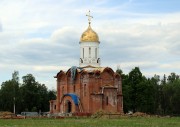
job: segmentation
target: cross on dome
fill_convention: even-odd
[[[88,18],[89,24],[91,24],[91,19],[94,17],[90,15],[90,9],[86,15]]]
[[[83,32],[80,39],[80,42],[96,42],[100,43],[99,40],[98,34],[91,28],[91,20],[93,17],[94,16],[90,15],[90,9],[86,15],[88,17],[89,25],[86,31]]]

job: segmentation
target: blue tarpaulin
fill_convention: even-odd
[[[72,81],[75,81],[77,70],[78,68],[81,72],[83,69],[84,68],[73,66],[72,66],[70,70],[71,72],[71,77]]]
[[[79,97],[75,94],[70,93],[68,94],[63,95],[66,96],[70,96],[75,104],[76,105],[78,105]]]
[[[72,66],[71,69],[71,79],[74,81],[76,77],[77,66],[76,68],[76,66]]]

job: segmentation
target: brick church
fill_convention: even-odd
[[[57,100],[50,100],[50,113],[88,113],[92,114],[98,111],[102,110],[106,112],[117,113],[123,113],[123,106],[122,85],[121,76],[115,72],[109,67],[100,67],[99,46],[100,43],[98,35],[91,27],[91,21],[92,15],[91,17],[89,13],[88,16],[89,25],[86,31],[82,33],[79,44],[80,44],[80,54],[79,67],[74,66],[65,72],[66,71],[59,71],[55,77],[57,80]]]

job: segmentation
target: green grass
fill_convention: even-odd
[[[58,119],[16,119],[0,119],[0,127],[180,127],[180,117],[164,118],[160,118],[152,117],[148,118],[142,117],[134,117],[130,118],[126,118],[110,119],[100,119],[84,118],[74,119],[76,118]]]

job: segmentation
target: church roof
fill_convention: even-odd
[[[117,74],[118,76],[118,74],[114,72],[111,68],[107,67],[99,67],[88,66],[84,67],[75,67],[77,68],[73,71],[73,73],[76,69],[77,73],[82,73],[86,72],[87,73],[102,73],[107,70],[110,72],[112,73],[110,74]],[[67,76],[68,73],[72,73],[72,68],[71,68],[66,71],[62,71],[62,70],[58,72],[56,76],[53,77],[56,78],[57,78],[59,74],[66,74]]]
[[[100,44],[98,34],[92,29],[90,23],[86,31],[83,32],[80,39],[80,42],[99,42]]]
[[[95,72],[99,71],[101,74],[105,69],[109,69],[114,72],[111,68],[107,67],[96,67],[86,66],[88,67],[84,67],[83,70],[89,72]]]

